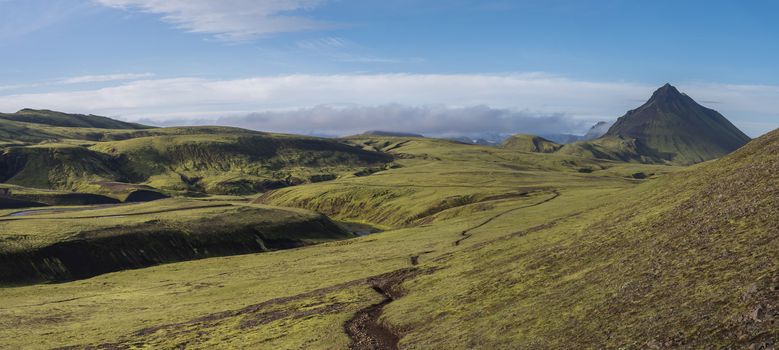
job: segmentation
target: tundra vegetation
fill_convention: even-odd
[[[281,349],[514,348],[750,348],[774,347],[779,336],[779,269],[775,257],[778,249],[779,132],[772,132],[725,156],[700,151],[724,152],[705,139],[706,146],[663,148],[640,132],[624,131],[635,114],[647,119],[646,112],[629,113],[601,139],[563,146],[529,136],[519,136],[497,148],[422,137],[372,133],[337,139],[322,139],[221,128],[157,128],[117,124],[81,115],[68,125],[41,117],[31,121],[0,117],[5,143],[1,158],[4,187],[12,189],[6,209],[0,210],[0,348],[277,348]],[[656,102],[670,94],[677,109],[652,108],[665,118],[684,118],[691,103],[666,87],[652,98]],[[138,203],[126,199],[138,190],[170,197]],[[704,113],[695,120],[719,120],[716,114]],[[724,127],[725,132],[746,143],[737,132]],[[20,208],[11,201],[29,201],[30,207]],[[66,202],[74,194],[94,196]],[[356,234],[366,227],[381,234]]]

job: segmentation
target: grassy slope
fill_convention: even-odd
[[[393,155],[404,167],[375,173],[369,176],[338,180],[313,186],[286,188],[260,196],[260,202],[286,206],[305,207],[341,219],[366,221],[392,227],[412,226],[474,212],[490,206],[488,202],[503,198],[522,198],[523,194],[532,195],[548,191],[561,184],[591,185],[578,182],[585,180],[591,183],[609,182],[636,169],[649,169],[661,172],[668,167],[631,165],[556,155],[541,154],[462,144],[444,140],[404,138],[381,138],[355,139],[349,141],[364,147],[385,151]],[[580,173],[581,169],[595,169],[591,176]],[[616,173],[609,170],[620,169]]]
[[[51,126],[85,128],[112,129],[151,129],[152,127],[134,123],[128,123],[100,116],[90,115],[70,114],[47,110],[24,109],[12,114],[4,113],[0,113],[0,119]]]
[[[273,188],[314,181],[319,177],[327,178],[358,171],[364,167],[381,166],[392,158],[376,152],[365,151],[336,141],[296,136],[264,134],[245,131],[227,134],[159,136],[96,144],[92,150],[121,157],[127,160],[127,165],[134,173],[134,177],[151,186],[172,190],[198,190],[211,193],[232,194],[254,193]]]
[[[662,164],[668,162],[662,156],[653,150],[648,148],[640,142],[635,139],[629,139],[618,137],[603,137],[589,141],[581,141],[563,145],[558,152],[565,155],[578,157],[629,162],[651,163]]]
[[[21,186],[103,193],[123,198],[128,193],[113,193],[99,183],[106,182],[122,182],[141,183],[173,192],[188,191],[227,194],[247,194],[284,186],[327,179],[373,167],[380,167],[392,160],[379,153],[361,150],[336,141],[299,136],[262,133],[227,127],[182,127],[133,130],[134,124],[128,124],[127,129],[107,129],[55,126],[0,119],[0,144],[6,142],[6,147],[0,148],[0,181]],[[113,124],[101,119],[94,121],[90,123],[103,127],[125,125],[115,120]],[[75,120],[64,124],[80,125]]]
[[[63,280],[88,277],[98,274],[122,269],[142,267],[167,262],[286,248],[352,237],[323,216],[303,210],[253,205],[237,202],[168,199],[156,202],[130,205],[72,208],[51,207],[37,211],[25,211],[23,216],[13,215],[21,210],[0,212],[0,281],[7,282],[49,280]]]
[[[34,188],[30,188],[6,184],[0,184],[0,188],[6,188],[12,190],[12,199],[36,202],[45,205],[84,205],[107,204],[113,204],[121,202],[118,199],[103,195],[83,193],[79,193],[68,191],[60,191]],[[1,205],[0,203],[0,209],[9,209]]]
[[[777,338],[775,297],[779,284],[779,268],[773,259],[778,249],[776,212],[779,207],[772,189],[776,188],[779,165],[774,155],[779,147],[779,133],[774,132],[724,159],[699,166],[609,198],[602,208],[589,210],[537,232],[524,232],[502,243],[476,247],[462,259],[448,259],[454,266],[440,274],[419,278],[410,289],[409,296],[391,305],[387,320],[401,328],[414,329],[403,343],[408,346],[511,348],[520,343],[527,347],[560,348],[569,346],[605,348],[757,348]],[[446,284],[454,280],[468,283]],[[452,305],[443,311],[439,305]]]
[[[296,198],[308,198],[308,207],[354,193],[365,207],[360,210],[333,211],[334,216],[376,222],[385,226],[407,226],[405,217],[437,207],[442,198],[471,196],[484,199],[496,194],[531,188],[531,195],[495,198],[436,212],[432,221],[411,222],[414,226],[352,240],[325,244],[292,251],[203,260],[111,274],[72,283],[0,289],[0,346],[15,347],[34,337],[41,347],[56,345],[118,343],[152,348],[173,347],[186,342],[192,348],[241,346],[275,348],[342,348],[349,342],[342,325],[357,310],[382,300],[363,279],[409,266],[410,257],[418,255],[422,268],[433,267],[438,271],[405,284],[409,295],[387,306],[384,318],[405,335],[401,345],[415,347],[499,347],[502,338],[510,333],[517,344],[529,344],[541,332],[558,328],[562,321],[542,308],[528,309],[529,303],[541,302],[533,294],[567,281],[581,281],[587,261],[570,265],[579,274],[567,275],[545,273],[561,267],[555,263],[558,242],[573,246],[589,225],[583,218],[604,218],[620,205],[614,201],[641,182],[626,178],[636,171],[661,174],[675,169],[668,167],[586,161],[558,155],[539,155],[432,140],[388,139],[350,139],[364,147],[391,150],[403,167],[363,176],[281,190],[263,200],[284,204]],[[375,187],[401,195],[388,204],[370,193]],[[508,322],[519,312],[535,312],[531,322]],[[587,175],[576,171],[581,166],[603,169]],[[519,278],[529,289],[506,287]],[[455,247],[463,231],[471,229],[471,236]],[[574,308],[577,298],[571,297],[561,302]],[[542,230],[536,227],[552,222],[558,224]],[[336,185],[344,191],[331,191]]]
[[[520,151],[529,152],[552,153],[560,149],[563,146],[561,145],[538,136],[525,134],[520,134],[518,135],[513,135],[504,141],[501,146],[504,148]]]

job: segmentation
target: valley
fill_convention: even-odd
[[[775,131],[752,141],[711,113],[669,85],[659,89],[639,112],[630,112],[602,137],[563,145],[532,135],[518,135],[495,147],[408,135],[374,132],[331,140],[215,127],[155,128],[50,112],[20,111],[22,116],[42,114],[31,121],[17,116],[0,118],[10,129],[0,159],[5,192],[0,201],[0,348],[81,349],[269,348],[287,349],[568,348],[739,348],[772,346],[777,338],[779,267],[775,264],[777,199],[779,134]],[[675,141],[693,139],[666,124],[710,125],[733,138],[695,139],[689,148]],[[84,127],[101,128],[100,137],[88,137]]]

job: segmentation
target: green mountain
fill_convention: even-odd
[[[519,135],[514,135],[505,140],[500,146],[503,148],[527,152],[546,153],[552,153],[560,149],[562,145],[538,136],[526,134],[517,134]]]
[[[10,120],[27,123],[41,124],[51,126],[107,129],[151,129],[152,127],[139,124],[124,122],[105,117],[92,115],[69,114],[47,110],[23,109],[15,113],[9,114],[0,113],[0,119]]]
[[[679,92],[675,87],[667,84],[657,90],[647,102],[638,108],[630,111],[618,119],[603,137],[608,138],[635,139],[640,148],[644,148],[641,155],[650,157],[658,161],[667,161],[679,164],[693,164],[721,157],[739,148],[749,142],[750,138],[742,132],[717,111],[702,106],[687,95]]]

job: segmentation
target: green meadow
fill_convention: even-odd
[[[256,135],[250,137],[222,135],[146,136],[120,141],[99,141],[76,147],[96,153],[109,168],[70,166],[63,185],[40,190],[13,180],[3,188],[45,206],[0,210],[0,277],[0,348],[212,349],[219,348],[316,349],[361,348],[446,349],[581,348],[740,348],[767,344],[778,335],[773,319],[779,271],[775,263],[776,201],[779,141],[776,131],[723,158],[688,167],[609,160],[575,152],[541,153],[523,149],[534,141],[520,138],[502,147],[485,147],[429,138],[364,135],[335,140]],[[308,180],[246,196],[209,190],[242,170],[273,181],[314,174],[333,174],[316,181]],[[270,142],[278,152],[215,156],[248,143]],[[133,204],[118,194],[142,189],[167,194],[170,198]],[[96,204],[51,202],[81,190],[114,202]],[[148,167],[136,167],[136,183],[121,182],[123,165],[147,163]],[[189,175],[200,177],[200,191],[180,186]],[[312,143],[333,147],[330,153],[306,150]],[[10,152],[48,146],[29,144],[10,147]],[[275,161],[284,162],[283,173],[267,172]],[[360,235],[354,227],[382,232]],[[261,157],[252,163],[241,157]],[[149,133],[171,133],[152,128]]]

